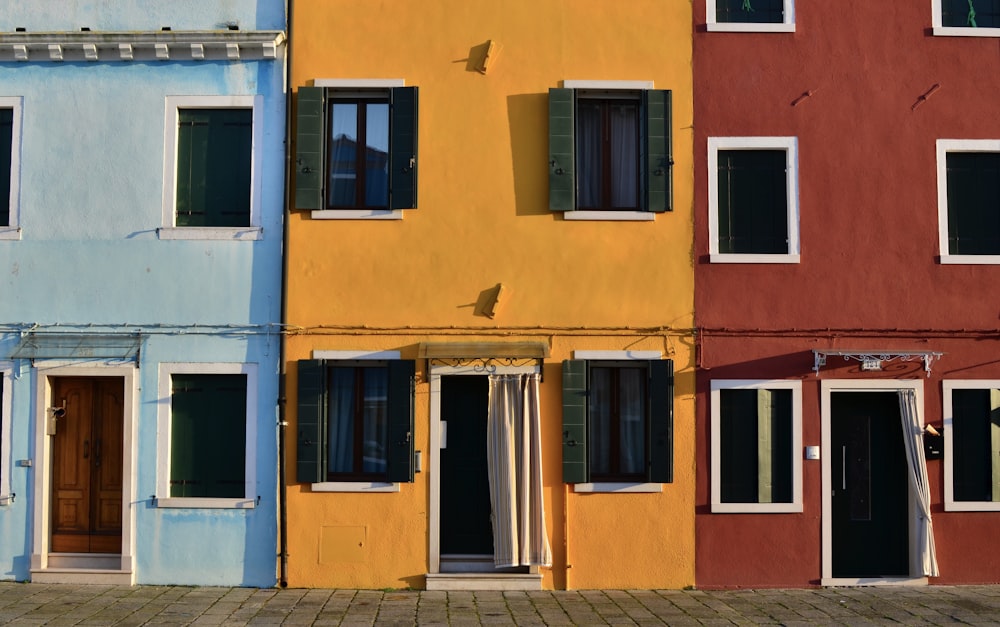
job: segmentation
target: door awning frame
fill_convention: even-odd
[[[814,349],[814,365],[813,369],[817,377],[819,376],[820,368],[826,365],[828,357],[835,356],[841,357],[846,361],[856,360],[862,364],[862,369],[873,371],[881,370],[881,364],[885,362],[899,361],[904,362],[919,360],[923,362],[923,369],[929,379],[933,362],[943,356],[944,352],[922,350],[912,351],[889,349]]]
[[[419,345],[418,357],[428,360],[428,365],[441,365],[470,366],[487,374],[494,371],[498,366],[521,366],[535,362],[541,375],[544,359],[549,356],[549,346],[542,342],[424,342]]]
[[[116,333],[94,334],[30,332],[22,337],[10,355],[11,359],[113,359],[138,361],[142,338],[140,333],[128,334]]]

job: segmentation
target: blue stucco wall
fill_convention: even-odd
[[[275,60],[60,63],[56,62],[0,63],[0,96],[23,97],[20,184],[20,240],[0,240],[0,366],[9,356],[26,324],[61,325],[68,331],[100,324],[113,331],[139,327],[146,333],[139,361],[137,416],[136,582],[268,586],[275,583],[277,473],[275,415],[280,337],[276,332],[280,314],[285,114],[283,48]],[[258,507],[246,510],[156,509],[150,497],[156,493],[158,370],[161,362],[257,363],[256,472]],[[261,206],[262,238],[256,241],[160,240],[156,232],[162,221],[165,103],[166,96],[261,95],[263,123]],[[97,31],[214,30],[238,23],[240,30],[285,30],[283,0],[193,0],[162,2],[36,0],[5,7],[0,19],[0,33],[24,26],[29,32],[76,31],[85,26]],[[14,503],[0,506],[0,578],[26,580],[30,575],[33,470],[16,466],[16,460],[32,458],[37,416],[31,362],[14,361],[9,467]],[[233,325],[236,331],[224,331],[213,325]],[[201,325],[200,334],[190,334],[193,325]]]

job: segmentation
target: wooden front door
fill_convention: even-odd
[[[836,392],[831,395],[832,509],[832,569],[834,578],[871,578],[904,577],[909,575],[908,473],[897,392]]]
[[[57,419],[51,447],[53,458],[52,469],[51,552],[84,553],[121,553],[123,440],[124,409],[123,405],[124,383],[120,377],[60,377],[53,379],[52,406],[65,408],[65,414]]]

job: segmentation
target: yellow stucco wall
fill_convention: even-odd
[[[289,436],[288,581],[291,586],[423,587],[429,559],[429,386],[426,360],[417,361],[416,448],[424,452],[424,471],[394,494],[320,494],[294,482],[296,360],[310,358],[312,350],[396,350],[415,360],[420,342],[540,341],[550,345],[541,391],[545,498],[555,565],[542,571],[546,588],[683,587],[694,582],[694,439],[692,212],[691,6],[688,2],[560,0],[493,2],[461,0],[295,0],[291,31],[292,91],[317,79],[397,78],[419,88],[418,209],[404,211],[403,221],[317,220],[294,210],[289,217],[287,322],[294,328],[286,342]],[[648,222],[575,222],[548,211],[548,90],[565,80],[643,80],[673,91],[674,210]],[[675,362],[675,481],[658,494],[575,494],[561,482],[561,361],[581,349],[660,351]],[[469,61],[488,39],[502,48],[485,75],[471,69]],[[499,282],[506,290],[496,318],[482,317],[476,304]]]

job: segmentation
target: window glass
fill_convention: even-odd
[[[230,227],[249,226],[251,217],[252,109],[178,109],[176,227]]]
[[[955,501],[990,502],[1000,502],[1000,389],[954,389],[952,393],[953,422],[951,432],[953,440],[952,446],[953,492]]]
[[[328,208],[384,208],[388,206],[389,119],[389,107],[387,98],[369,99],[365,98],[351,99],[332,99],[329,106],[328,176]]]
[[[718,247],[720,253],[784,254],[789,252],[788,233],[788,208],[786,170],[786,150],[718,150]]]
[[[592,366],[590,370],[590,454],[591,474],[595,480],[632,479],[642,479],[646,469],[646,369],[638,367],[618,367]]]
[[[792,423],[792,389],[721,389],[719,394],[720,410],[720,433],[721,503],[789,503],[793,502]]]
[[[1000,27],[1000,0],[940,0],[942,13],[942,25],[946,27],[995,28]]]
[[[171,379],[170,497],[244,497],[246,492],[245,477],[247,402],[247,378],[245,374],[172,374]]]
[[[621,209],[636,210],[639,206],[639,104],[637,100],[580,98],[577,105],[576,126],[578,187],[578,208],[583,209]]]
[[[753,23],[782,23],[784,19],[783,0],[709,0],[716,2],[716,22]]]
[[[1000,152],[949,152],[946,157],[947,178],[948,245],[950,254],[987,255],[1000,254],[1000,186]]]
[[[341,478],[345,475],[385,474],[387,470],[388,418],[387,410],[388,388],[388,370],[383,367],[333,367],[329,369],[328,474],[330,479]]]
[[[13,122],[13,110],[9,108],[0,108],[0,227],[10,226],[10,202],[12,167],[12,144]]]

